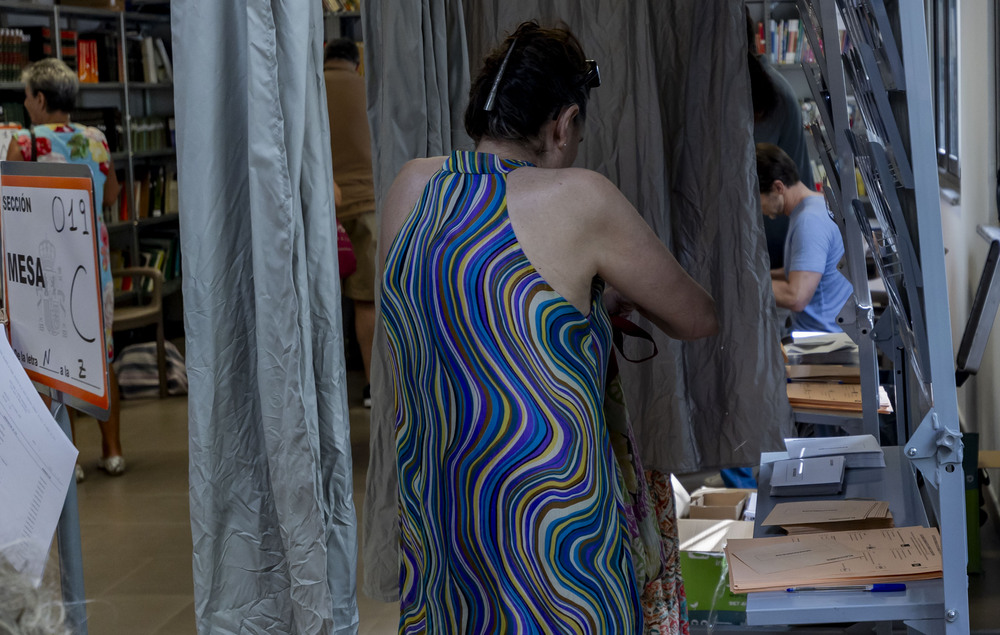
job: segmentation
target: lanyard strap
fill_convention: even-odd
[[[658,348],[651,334],[626,318],[621,316],[610,316],[614,346],[617,348],[623,359],[635,363],[646,361],[650,359],[658,354]],[[653,345],[653,351],[650,355],[637,359],[630,359],[624,352],[623,344],[625,335],[645,340],[649,342]]]

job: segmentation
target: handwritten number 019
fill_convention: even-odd
[[[82,198],[77,201],[71,201],[69,211],[66,213],[65,206],[60,196],[54,196],[52,204],[52,216],[54,227],[57,233],[61,233],[66,228],[66,222],[62,215],[64,214],[69,217],[70,226],[69,231],[79,231],[81,228],[76,225],[75,215],[79,214],[82,220],[82,234],[89,235],[89,231],[87,223],[86,203]],[[73,204],[78,204],[75,210]]]

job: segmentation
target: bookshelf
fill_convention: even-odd
[[[0,0],[0,30],[9,35],[42,40],[24,45],[32,52],[19,58],[20,64],[53,54],[79,70],[90,69],[81,80],[77,106],[71,117],[74,122],[98,127],[105,133],[122,190],[117,203],[103,210],[111,244],[113,267],[139,266],[156,259],[157,253],[149,253],[151,244],[169,240],[178,241],[176,157],[172,136],[173,100],[169,3],[161,0],[130,3],[136,10],[127,12],[85,7],[39,4]],[[25,116],[19,105],[23,100],[23,85],[16,79],[20,71],[16,62],[1,69],[0,102],[5,106],[4,119],[26,125]],[[180,290],[179,280],[170,276],[179,266],[165,273],[165,293]],[[52,47],[50,43],[54,33],[60,33],[61,46]]]
[[[326,12],[324,15],[324,41],[328,42],[339,37],[346,37],[359,42],[363,41],[361,19],[360,11],[354,10],[346,10],[342,11]]]

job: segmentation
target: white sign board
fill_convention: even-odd
[[[7,309],[11,347],[31,379],[73,398],[70,402],[97,416],[106,415],[109,405],[109,393],[100,278],[98,231],[93,204],[92,174],[87,166],[45,163],[3,162],[0,166],[0,230],[2,234],[4,305]]]

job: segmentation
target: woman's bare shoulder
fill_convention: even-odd
[[[562,193],[577,191],[578,196],[585,199],[606,192],[610,189],[615,189],[614,185],[605,177],[599,173],[589,169],[572,167],[568,168],[545,168],[526,167],[517,170],[513,173],[522,178],[525,184],[538,189],[558,191]]]
[[[432,176],[440,170],[446,157],[430,157],[410,160],[401,169],[394,180],[386,196],[381,217],[381,236],[380,247],[381,257],[384,262],[389,245],[395,237],[406,218],[413,209]]]
[[[603,175],[595,171],[582,168],[562,168],[558,169],[536,168],[522,168],[513,172],[511,176],[514,180],[514,188],[525,196],[536,206],[543,206],[555,212],[561,210],[573,216],[578,221],[584,221],[589,216],[600,216],[606,213],[607,206],[621,196],[616,187]]]
[[[398,186],[405,191],[422,190],[430,179],[433,174],[440,170],[445,160],[445,157],[430,157],[414,159],[409,161],[402,167],[393,184],[394,187]]]

